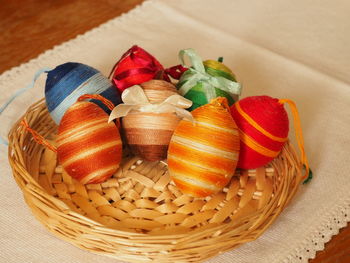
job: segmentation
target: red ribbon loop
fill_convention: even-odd
[[[173,78],[177,80],[179,80],[184,72],[188,70],[188,68],[184,67],[180,64],[175,66],[174,66],[166,69],[165,72],[167,74]]]

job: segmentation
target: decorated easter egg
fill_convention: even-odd
[[[207,60],[203,61],[203,64],[207,73],[212,76],[221,76],[227,79],[234,81],[236,81],[236,78],[234,74],[231,69],[224,64],[221,60],[221,58],[220,57],[220,61],[212,60]],[[230,98],[228,98],[229,103],[230,105]]]
[[[253,169],[265,165],[274,159],[280,152],[288,138],[289,122],[287,113],[282,103],[277,99],[266,96],[251,96],[238,101],[231,108],[231,113],[240,131],[240,157],[238,163],[238,168],[249,169]]]
[[[225,97],[231,106],[237,99],[241,91],[241,87],[231,70],[221,62],[211,60],[207,60],[203,62],[201,58],[197,55],[193,49],[188,49],[180,51],[180,57],[184,62],[184,56],[186,55],[191,59],[192,66],[182,74],[177,85],[180,94],[194,103],[189,110],[193,110],[200,106],[208,103],[212,99],[218,97]]]
[[[82,94],[99,94],[113,102],[114,105],[118,105],[121,101],[119,92],[115,88],[109,79],[101,74],[99,71],[89,66],[79,63],[68,62],[58,66],[54,69],[48,72],[45,87],[45,93],[46,105],[53,120],[58,124],[66,111]],[[93,100],[93,102],[99,105],[107,112],[109,111],[102,103],[97,100]]]
[[[73,104],[65,113],[58,128],[57,145],[57,153],[58,159],[65,171],[72,177],[84,184],[97,183],[101,183],[113,175],[118,170],[122,155],[122,144],[119,131],[114,122],[108,123],[108,115],[98,106],[92,102],[80,101]]]
[[[168,77],[164,72],[164,69],[157,59],[143,49],[135,45],[134,45],[124,54],[116,64],[112,71],[113,81],[116,86],[121,93],[127,88],[141,83],[146,82],[152,79],[163,79],[167,81],[171,81]]]
[[[181,118],[173,112],[157,112],[157,107],[156,105],[161,103],[169,97],[173,95],[178,95],[175,86],[168,82],[161,80],[151,80],[141,84],[141,86],[150,104],[149,103],[150,108],[154,107],[154,111],[138,110],[132,112],[122,118],[122,126],[125,134],[126,140],[132,151],[135,155],[139,156],[143,159],[149,161],[157,161],[166,159],[169,142],[172,135]]]
[[[235,171],[238,159],[239,151],[239,135],[237,127],[231,116],[228,104],[226,98],[219,97],[211,101],[211,103],[200,107],[191,112],[194,119],[193,123],[186,120],[182,120],[177,127],[171,139],[168,152],[168,167],[170,175],[178,188],[183,192],[196,197],[204,197],[219,191],[229,182]]]

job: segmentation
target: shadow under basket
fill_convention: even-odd
[[[206,198],[194,198],[181,193],[171,181],[165,164],[161,162],[147,162],[126,153],[117,173],[104,183],[84,185],[72,179],[57,162],[56,154],[35,142],[32,137],[19,122],[25,117],[31,127],[42,135],[53,140],[57,129],[46,108],[45,103],[41,100],[30,107],[25,115],[14,125],[9,134],[9,161],[12,168],[14,177],[22,190],[26,201],[36,218],[50,231],[60,238],[69,242],[80,248],[96,253],[131,262],[199,262],[258,238],[274,221],[295,194],[301,182],[302,165],[291,145],[288,141],[279,156],[267,166],[252,170],[237,170],[231,181],[223,191]]]

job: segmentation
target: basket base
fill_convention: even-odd
[[[123,160],[119,169],[116,174],[105,182],[100,184],[92,184],[84,185],[71,178],[57,162],[56,156],[52,151],[45,149],[40,163],[38,182],[49,194],[65,203],[70,210],[87,217],[109,228],[124,231],[157,235],[182,234],[204,227],[209,228],[215,225],[230,222],[253,213],[266,205],[273,196],[273,186],[275,178],[274,168],[272,166],[259,168],[254,170],[238,170],[226,188],[222,191],[206,198],[194,198],[179,191],[171,180],[165,164],[161,162],[150,162],[144,161],[134,156],[126,156]]]

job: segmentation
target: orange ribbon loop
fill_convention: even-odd
[[[279,103],[283,104],[287,103],[291,109],[294,121],[295,132],[297,141],[301,155],[301,161],[302,163],[305,167],[305,174],[302,179],[304,180],[308,178],[310,170],[309,166],[304,147],[304,142],[299,114],[295,103],[291,100],[287,99],[281,99],[280,98]]]
[[[114,108],[115,107],[113,103],[109,100],[102,96],[98,94],[85,94],[81,96],[80,96],[77,101],[81,101],[87,99],[91,99],[100,100],[108,109],[112,111]],[[116,123],[117,128],[120,129],[121,125],[120,124],[120,120],[117,120]]]
[[[32,134],[34,140],[38,143],[48,148],[54,152],[57,152],[57,148],[46,140],[46,139],[34,130],[30,128],[26,120],[24,118],[21,122],[21,126],[22,124],[26,130]]]
[[[108,109],[112,111],[114,107],[114,105],[111,101],[100,95],[96,94],[85,94],[81,96],[80,96],[77,101],[81,101],[87,99],[91,99],[100,100],[104,105],[108,107]]]

